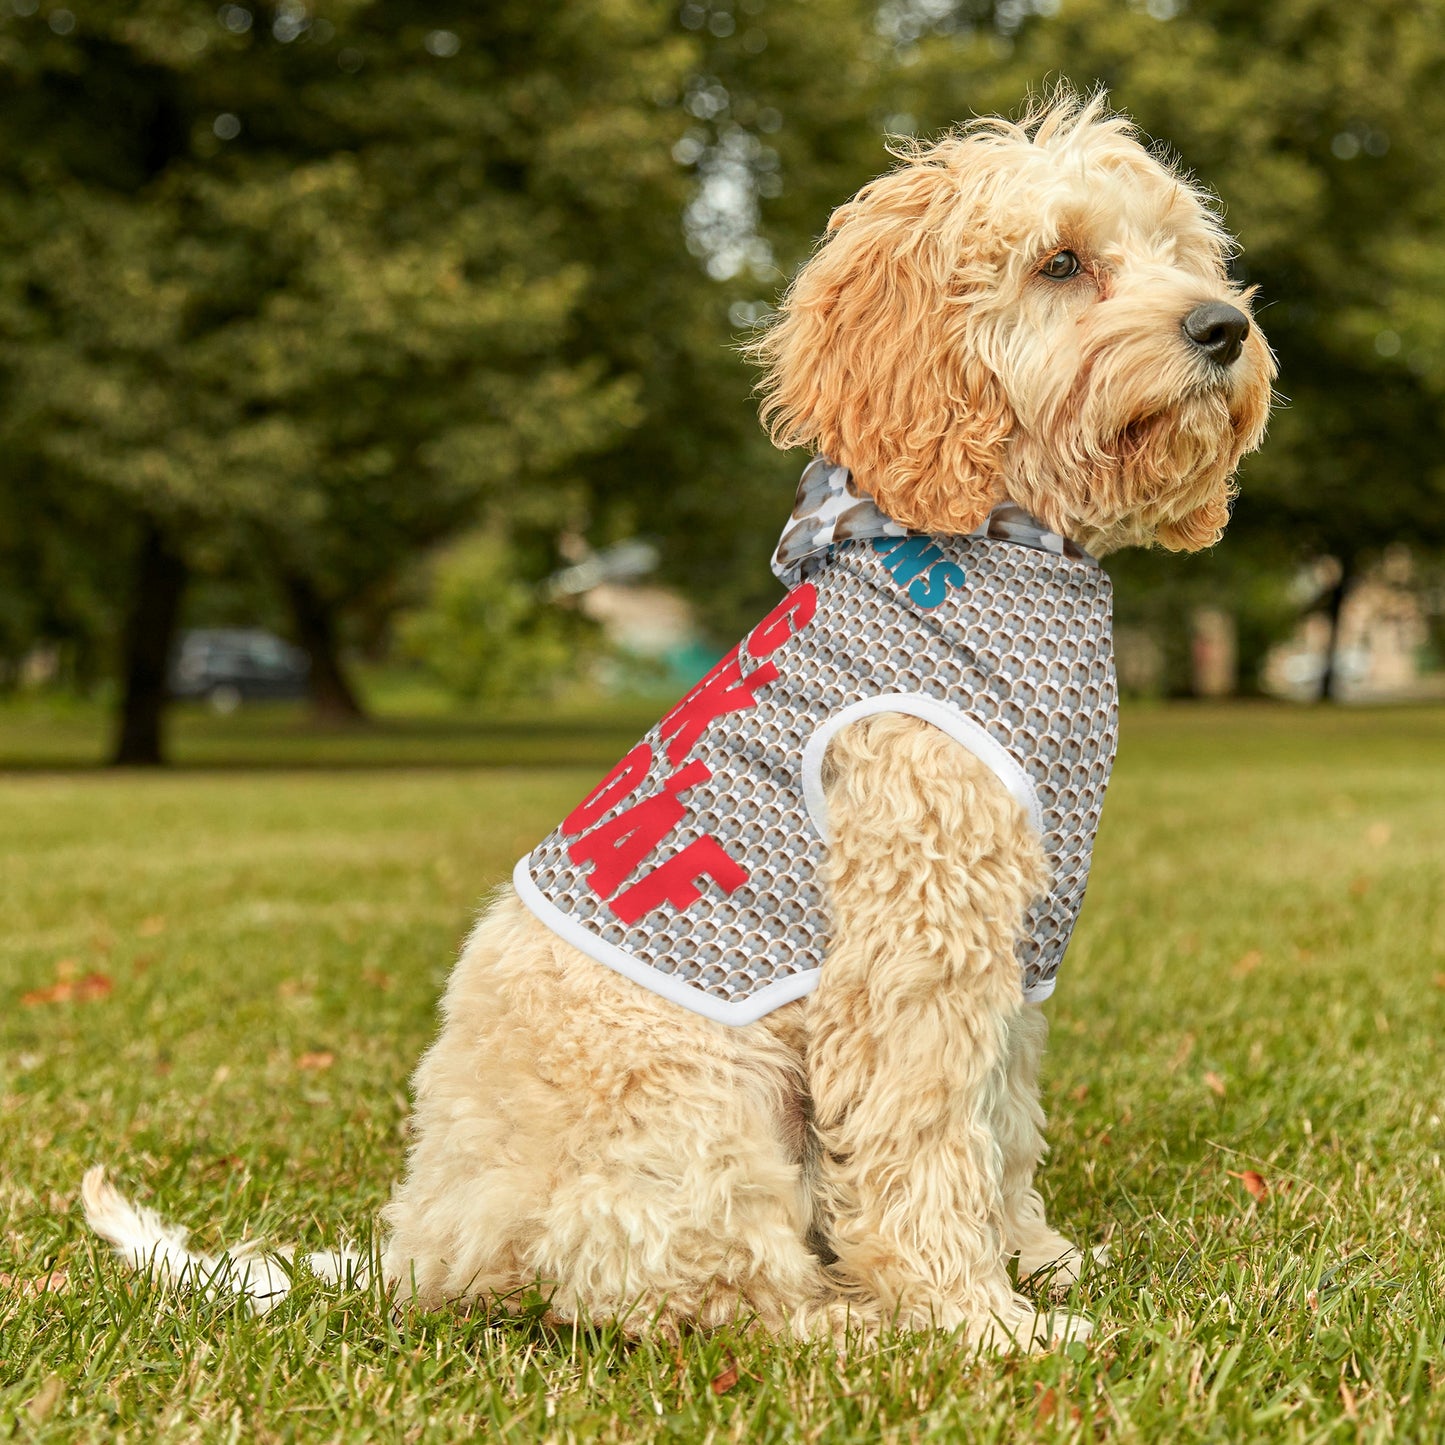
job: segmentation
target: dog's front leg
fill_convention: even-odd
[[[1065,1292],[1079,1278],[1085,1259],[1080,1250],[1048,1224],[1042,1198],[1035,1187],[1034,1175],[1047,1147],[1043,1133],[1045,1118],[1039,1099],[1039,1071],[1048,1032],[1047,1020],[1038,1005],[1025,1004],[1011,1025],[1008,1056],[1001,1089],[995,1101],[994,1124],[1003,1162],[1004,1235],[1007,1252],[1018,1257],[1018,1277],[1046,1284],[1055,1293]],[[1107,1250],[1102,1245],[1093,1250],[1094,1259],[1107,1259]]]
[[[1023,1006],[1014,944],[1028,907],[1047,877],[1039,841],[1021,809],[990,770],[940,731],[912,717],[885,713],[852,725],[831,744],[826,782],[831,837],[827,873],[834,927],[819,988],[809,1004],[809,1077],[817,1130],[819,1210],[841,1279],[866,1312],[890,1313],[903,1327],[967,1326],[970,1338],[986,1344],[1036,1344],[1088,1332],[1085,1321],[1037,1318],[1033,1304],[1014,1293],[1008,1277],[1004,1166],[995,1113],[1007,1075],[1010,1030]]]

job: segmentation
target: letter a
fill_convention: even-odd
[[[707,779],[711,774],[704,764],[695,760],[668,779],[662,791],[651,795],[608,822],[600,825],[571,845],[567,855],[575,865],[594,864],[584,882],[596,895],[604,899],[611,897],[684,817],[686,809],[677,794]]]

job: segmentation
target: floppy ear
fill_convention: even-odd
[[[959,229],[963,176],[955,164],[969,142],[950,139],[872,183],[833,215],[827,236],[785,293],[776,322],[748,350],[764,367],[762,417],[776,446],[809,446],[848,468],[887,515],[917,531],[959,533],[976,529],[1003,495],[1001,457],[1014,423],[1000,384],[980,357],[967,288],[960,285],[970,238]]]

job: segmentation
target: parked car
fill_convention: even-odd
[[[182,636],[170,670],[169,685],[172,696],[178,699],[206,700],[217,712],[232,713],[245,701],[301,698],[306,694],[311,662],[305,652],[263,629],[193,629]]]

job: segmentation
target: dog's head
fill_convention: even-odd
[[[1035,108],[1022,123],[982,119],[933,144],[909,146],[897,168],[868,185],[832,216],[827,236],[791,285],[775,321],[751,349],[765,367],[763,414],[777,445],[812,447],[846,466],[889,516],[922,532],[968,532],[1006,497],[1097,553],[1132,543],[1193,550],[1216,542],[1228,519],[1232,475],[1242,455],[1260,443],[1266,423],[1275,364],[1249,312],[1249,298],[1226,275],[1230,241],[1207,197],[1139,142],[1127,120],[1109,113],[1101,96],[1085,102],[1063,91]]]

